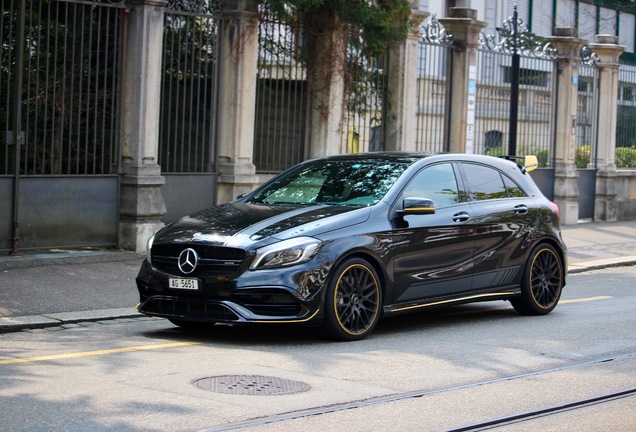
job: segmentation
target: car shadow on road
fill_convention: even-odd
[[[222,324],[210,325],[203,324],[197,328],[183,328],[175,326],[168,321],[161,320],[166,325],[158,329],[143,332],[144,336],[153,339],[164,339],[207,343],[224,344],[233,346],[264,345],[274,346],[317,345],[328,343],[340,343],[331,340],[321,332],[321,328],[308,326],[275,324],[269,325],[226,325]],[[504,326],[508,320],[522,318],[509,304],[493,303],[471,304],[448,307],[382,318],[373,333],[365,340],[384,339],[402,335],[413,334],[419,336],[425,336],[442,331],[446,332],[454,329],[460,331],[473,331],[476,327],[495,323],[497,327]]]

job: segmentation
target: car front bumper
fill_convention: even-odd
[[[282,271],[269,271],[247,272],[235,278],[226,277],[198,278],[199,290],[169,289],[169,279],[176,276],[158,271],[152,267],[148,261],[144,261],[136,280],[140,298],[137,310],[144,315],[197,322],[248,323],[308,323],[321,319],[322,289],[325,281],[324,277],[315,278],[315,274],[324,274],[326,270],[316,272],[315,264],[311,266],[307,264]]]

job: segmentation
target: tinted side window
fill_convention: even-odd
[[[436,208],[445,207],[459,203],[459,196],[457,183],[452,165],[447,163],[443,163],[428,167],[416,174],[404,191],[404,197],[410,197],[427,198],[433,200]]]
[[[498,170],[481,165],[469,164],[461,164],[474,200],[483,200],[504,198],[508,197],[502,177]]]
[[[502,176],[507,193],[509,197],[524,197],[528,195],[511,179],[506,175],[502,173]]]

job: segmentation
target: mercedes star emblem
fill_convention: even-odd
[[[182,273],[187,274],[192,273],[195,269],[198,263],[199,257],[196,251],[191,248],[189,248],[182,251],[178,259],[178,266]]]

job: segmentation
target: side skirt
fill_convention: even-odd
[[[521,293],[520,287],[510,287],[503,289],[491,290],[461,295],[463,296],[443,297],[431,298],[414,302],[402,303],[383,306],[384,316],[388,315],[406,313],[423,309],[441,307],[449,305],[484,301],[505,300],[513,298]]]

